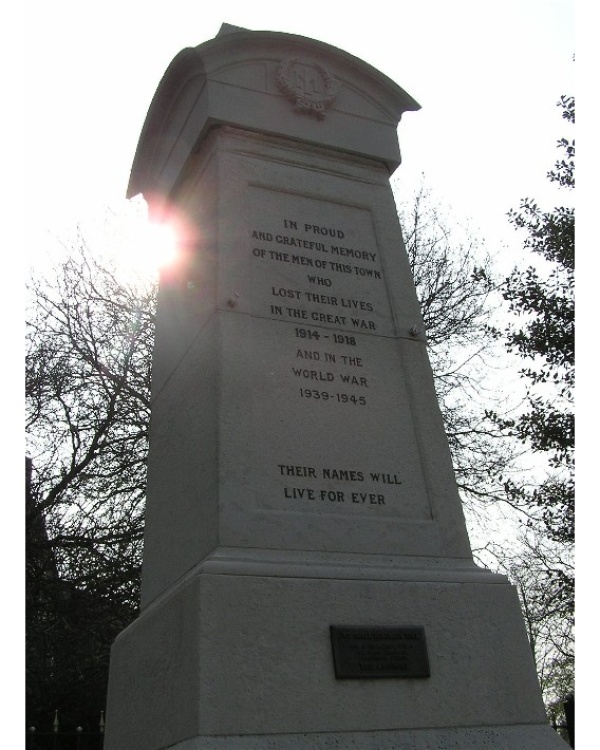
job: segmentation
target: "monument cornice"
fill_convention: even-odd
[[[233,30],[225,26],[217,37],[194,48],[186,48],[175,57],[162,79],[151,104],[138,144],[127,193],[129,197],[139,193],[169,195],[199,143],[211,127],[222,125],[284,137],[336,149],[344,153],[359,155],[385,164],[390,173],[400,164],[397,127],[403,113],[420,109],[418,103],[389,78],[368,64],[333,46],[296,35],[262,31]]]

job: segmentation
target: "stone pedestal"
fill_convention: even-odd
[[[428,360],[423,326],[389,184],[389,174],[399,163],[396,127],[402,113],[419,107],[403,90],[361,61],[321,43],[288,35],[230,29],[214,40],[178,56],[161,82],[146,121],[132,172],[131,193],[144,192],[154,212],[177,222],[186,243],[181,261],[161,278],[153,372],[152,414],[141,616],[113,645],[105,750],[256,748],[529,748],[565,747],[547,723],[516,594],[508,582],[473,563]],[[331,625],[345,636],[350,674],[341,674],[334,664]],[[415,669],[414,654],[427,661],[427,671]]]

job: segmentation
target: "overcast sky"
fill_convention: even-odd
[[[394,3],[370,0],[362,6],[309,0],[299,3],[233,1],[218,3],[182,0],[110,0],[100,3],[58,1],[23,5],[20,13],[27,30],[18,50],[13,46],[9,62],[9,99],[18,102],[9,125],[8,153],[16,167],[11,178],[19,203],[11,217],[27,224],[27,234],[18,236],[28,257],[43,252],[45,237],[124,197],[137,140],[155,89],[172,58],[184,47],[195,46],[215,36],[223,22],[256,30],[282,31],[316,38],[358,56],[394,80],[423,106],[419,112],[405,114],[399,129],[403,163],[395,177],[407,192],[422,172],[440,199],[451,204],[461,217],[469,216],[494,243],[510,231],[504,215],[525,195],[539,196],[546,188],[545,175],[556,157],[555,143],[565,130],[556,102],[561,94],[574,91],[574,0],[506,0],[499,2],[476,0],[418,0]]]

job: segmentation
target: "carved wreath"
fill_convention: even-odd
[[[306,92],[299,87],[292,85],[290,81],[290,73],[293,66],[300,61],[297,57],[285,61],[280,64],[277,71],[277,80],[280,88],[288,99],[292,100],[295,104],[296,109],[314,114],[320,119],[325,119],[325,109],[331,105],[336,98],[341,88],[340,82],[322,66],[315,63],[310,65],[320,72],[324,85],[323,93],[316,92],[312,93]]]

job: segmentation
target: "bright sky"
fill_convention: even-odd
[[[29,230],[21,238],[26,255],[42,253],[48,232],[54,233],[124,198],[135,147],[152,97],[167,66],[180,50],[215,37],[223,21],[253,30],[282,31],[317,38],[356,55],[388,75],[423,106],[418,113],[406,113],[399,130],[404,163],[395,175],[407,189],[416,183],[422,171],[440,199],[451,204],[461,216],[470,216],[491,240],[512,232],[504,216],[525,195],[539,196],[546,187],[545,175],[555,159],[555,141],[565,132],[556,100],[574,88],[574,0],[505,0],[501,2],[474,0],[415,0],[394,3],[370,0],[360,13],[343,4],[311,0],[295,3],[230,0],[224,3],[177,0],[107,0],[101,4],[60,0],[25,5],[26,46],[11,53],[10,68],[17,71],[14,101],[18,101],[9,148],[20,173],[11,179],[21,200],[20,213]]]

